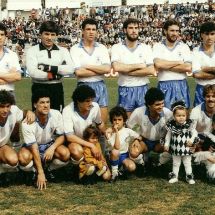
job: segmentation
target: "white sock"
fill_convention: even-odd
[[[164,164],[168,162],[168,160],[169,162],[172,157],[171,154],[167,152],[164,152],[160,154],[159,158],[159,162],[160,164]]]
[[[144,154],[140,154],[139,156],[135,158],[131,158],[136,164],[140,164],[143,165],[144,164],[143,155]]]
[[[83,157],[79,160],[78,161],[74,159],[72,157],[70,158],[72,163],[72,164],[77,165],[85,158]]]
[[[17,168],[18,164],[14,166],[12,166],[8,164],[2,163],[2,166],[6,173],[7,172],[16,172],[19,170]]]
[[[31,159],[30,163],[25,166],[19,165],[21,170],[26,171],[24,172],[29,172],[33,171],[34,173],[35,169],[33,165],[33,161]]]
[[[53,160],[50,165],[49,168],[51,170],[53,170],[66,166],[69,162],[70,161],[64,162],[58,159],[53,159]]]

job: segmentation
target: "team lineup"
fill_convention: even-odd
[[[75,165],[79,172],[77,176],[82,184],[93,184],[98,177],[106,181],[115,182],[120,175],[125,175],[139,167],[144,173],[150,161],[150,151],[159,153],[158,163],[154,164],[157,168],[172,160],[172,170],[169,174],[169,183],[177,183],[179,170],[182,161],[185,168],[186,180],[189,184],[195,184],[192,168],[192,157],[196,163],[202,162],[206,165],[208,179],[214,181],[215,175],[215,112],[215,22],[205,22],[200,26],[201,44],[191,52],[188,46],[179,40],[180,26],[176,20],[169,19],[163,25],[163,40],[151,47],[138,41],[139,21],[133,18],[128,18],[123,24],[123,30],[125,34],[125,40],[121,43],[113,45],[110,51],[103,45],[96,42],[97,30],[97,22],[93,19],[85,19],[82,24],[82,41],[69,49],[58,46],[55,42],[60,28],[52,21],[43,22],[40,28],[41,43],[30,48],[26,56],[26,65],[28,72],[32,79],[31,94],[32,111],[21,110],[15,105],[16,93],[14,86],[15,82],[21,80],[21,70],[17,55],[10,50],[4,47],[7,31],[4,25],[0,23],[0,127],[0,174],[1,184],[7,181],[5,172],[18,169],[29,181],[41,190],[46,188],[47,181],[55,181],[54,170],[67,165]],[[118,101],[117,106],[108,111],[108,92],[104,80],[104,75],[110,73],[111,69],[118,73]],[[64,107],[63,76],[73,74],[77,77],[77,86],[72,95],[72,102]],[[194,104],[191,104],[189,88],[187,82],[187,76],[193,76],[197,83],[195,91]],[[149,77],[155,77],[159,80],[157,88],[149,88]],[[21,144],[17,152],[13,146]],[[23,136],[23,144],[20,139],[19,130]],[[111,126],[106,127],[109,119]]]

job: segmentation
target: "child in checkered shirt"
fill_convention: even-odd
[[[198,134],[194,127],[192,120],[188,118],[188,112],[183,101],[177,101],[172,105],[173,119],[167,122],[166,126],[167,132],[165,139],[164,150],[168,151],[172,154],[173,160],[173,169],[169,176],[169,183],[173,183],[178,182],[178,175],[180,166],[182,161],[184,165],[186,174],[186,181],[190,184],[196,184],[193,178],[191,162],[192,155],[195,143],[197,142]]]

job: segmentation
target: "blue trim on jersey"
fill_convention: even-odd
[[[166,40],[163,40],[162,42],[169,51],[173,51],[180,43],[180,41],[176,41],[173,47],[174,48],[169,48],[166,43]]]
[[[164,112],[162,112],[161,111],[160,116],[158,120],[152,120],[149,116],[149,110],[146,106],[145,115],[147,115],[150,121],[153,125],[155,125],[159,122],[162,117],[164,117]]]
[[[141,46],[141,44],[138,40],[136,46],[135,48],[129,48],[127,45],[125,39],[122,44],[131,52],[133,52],[137,49],[140,44]]]
[[[99,47],[98,43],[96,42],[93,43],[93,48],[91,52],[90,53],[85,49],[84,44],[82,39],[79,44],[79,48],[82,48],[88,55],[92,56],[94,52],[96,47]]]

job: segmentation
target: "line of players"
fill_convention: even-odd
[[[19,153],[19,159],[7,144],[16,122],[20,121],[23,117],[23,112],[18,109],[14,120],[9,120],[12,112],[14,101],[5,102],[4,97],[9,97],[2,90],[3,98],[0,102],[2,107],[1,128],[1,140],[0,156],[3,167],[2,173],[6,167],[3,164],[15,167],[19,161],[24,170],[34,170],[33,159],[37,169],[37,184],[40,190],[46,186],[46,179],[43,169],[43,162],[55,158],[45,173],[49,179],[53,178],[52,171],[57,167],[66,165],[71,156],[72,163],[79,163],[83,162],[85,147],[90,148],[90,152],[97,160],[101,160],[102,153],[96,146],[87,140],[83,139],[83,132],[86,127],[93,123],[97,125],[102,133],[106,132],[103,124],[107,122],[108,110],[107,89],[104,83],[103,74],[110,72],[111,66],[108,52],[106,48],[95,41],[97,33],[97,21],[88,18],[82,24],[82,41],[71,48],[70,52],[64,48],[57,46],[55,42],[59,29],[55,23],[50,21],[42,23],[40,29],[41,43],[29,49],[27,56],[27,68],[32,80],[32,107],[36,115],[36,122],[23,128],[24,140],[27,147],[23,147]],[[158,142],[161,133],[156,131],[164,129],[167,116],[164,121],[161,113],[166,108],[170,108],[175,101],[183,100],[187,109],[190,107],[190,100],[189,91],[185,75],[192,72],[197,81],[197,87],[195,93],[195,106],[202,102],[207,103],[203,95],[203,87],[210,84],[210,105],[203,105],[201,115],[206,116],[200,123],[200,127],[204,124],[204,131],[210,131],[211,121],[214,111],[214,107],[210,107],[214,101],[214,78],[215,64],[214,56],[215,26],[213,22],[204,23],[200,29],[203,44],[193,52],[193,59],[187,46],[178,40],[179,34],[179,23],[175,20],[167,20],[164,25],[163,30],[165,38],[161,43],[155,44],[152,51],[150,47],[138,42],[139,21],[135,19],[127,19],[122,26],[125,34],[125,41],[112,47],[111,54],[112,68],[119,73],[118,88],[119,99],[118,104],[125,109],[130,122],[136,111],[145,104],[147,108],[144,110],[143,114],[137,113],[137,121],[142,115],[146,117],[140,121],[142,125],[141,138],[137,137],[131,148],[131,160],[142,163],[141,154],[152,149],[159,152],[163,150]],[[0,24],[0,52],[1,56],[0,89],[5,90],[14,96],[14,82],[20,80],[19,65],[16,65],[17,59],[15,54],[3,46],[6,38],[6,28]],[[64,106],[64,100],[62,80],[64,75],[72,74],[74,71],[78,81],[76,89],[73,93],[73,102],[64,108],[63,116],[64,125],[62,129],[61,117],[58,112],[51,114],[48,107],[62,111]],[[149,76],[158,76],[158,89],[148,90]],[[99,175],[103,172],[104,177],[107,181],[111,176],[110,171],[101,165]],[[112,162],[113,169],[117,170],[116,166],[129,157],[127,153],[121,161]],[[111,155],[113,161],[119,156],[119,147]],[[38,99],[38,94],[43,94],[42,91],[49,91],[49,95]],[[50,122],[53,127],[48,136],[45,131]],[[58,123],[54,126],[51,122],[52,116]],[[30,122],[31,124],[34,114],[30,112]],[[68,147],[63,146],[66,137]],[[149,100],[145,100],[147,91],[149,95]],[[84,164],[82,163],[83,171],[87,172]],[[130,162],[127,166],[131,166],[135,166]],[[5,133],[6,124],[8,126]],[[114,128],[114,133],[118,130]],[[57,134],[57,138],[52,137]],[[37,93],[39,88],[41,92]]]

